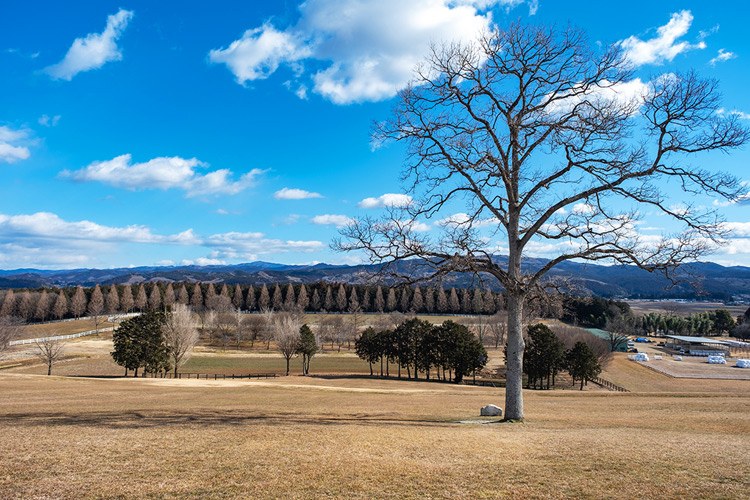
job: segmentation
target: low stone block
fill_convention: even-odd
[[[492,404],[486,406],[481,408],[481,416],[502,416],[503,412],[502,408]]]

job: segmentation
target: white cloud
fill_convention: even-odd
[[[740,237],[750,237],[750,222],[727,222],[723,224],[724,229],[731,232],[731,237],[735,238]]]
[[[410,205],[412,201],[412,197],[406,194],[386,193],[376,198],[370,197],[364,199],[358,203],[358,208],[369,209],[392,207],[404,207]]]
[[[629,111],[636,112],[643,100],[650,92],[650,83],[644,83],[639,77],[629,81],[612,84],[606,80],[602,80],[594,87],[581,95],[571,95],[560,100],[554,101],[545,107],[546,112],[555,115],[569,113],[578,105],[583,102],[595,103],[600,102],[613,102]],[[546,100],[552,98],[555,94],[549,94],[542,99]]]
[[[40,212],[29,215],[10,215],[0,214],[0,267],[73,267],[93,264],[98,257],[114,251],[123,244],[172,245],[186,247],[201,247],[212,251],[208,258],[201,258],[190,261],[199,265],[215,265],[225,263],[227,259],[239,259],[256,260],[258,255],[274,255],[282,253],[307,253],[319,251],[325,248],[325,243],[318,241],[303,241],[274,239],[257,232],[233,232],[216,234],[206,237],[197,234],[191,229],[170,235],[154,234],[149,227],[141,225],[130,225],[123,227],[106,226],[89,221],[66,221],[54,213]]]
[[[323,225],[334,225],[339,228],[349,225],[354,220],[344,215],[336,215],[326,214],[324,215],[318,215],[313,217],[310,221],[312,224]]]
[[[466,226],[471,220],[471,227],[477,229],[485,227],[495,227],[499,224],[499,220],[493,217],[484,219],[475,218],[472,222],[470,216],[465,213],[456,213],[435,222],[436,226],[454,228],[460,226]]]
[[[6,126],[0,126],[0,163],[13,163],[17,161],[27,159],[30,155],[30,151],[26,145],[29,134],[27,130],[14,130]]]
[[[78,73],[102,67],[106,62],[122,60],[122,55],[116,43],[119,38],[133,16],[133,12],[121,9],[116,14],[108,16],[106,27],[102,33],[92,33],[83,38],[76,38],[72,45],[61,62],[48,67],[43,70],[54,79],[61,79],[69,81]]]
[[[62,115],[55,115],[53,118],[45,114],[38,119],[38,123],[43,126],[48,127],[53,127],[57,125]]]
[[[750,238],[735,238],[728,240],[727,244],[722,246],[718,249],[721,254],[729,255],[733,255],[750,254]]]
[[[72,222],[65,221],[55,214],[47,212],[38,212],[30,215],[20,215],[12,216],[0,214],[0,240],[13,238],[57,240],[74,240],[94,242],[127,242],[173,244],[185,245],[198,243],[198,239],[190,229],[178,234],[167,236],[154,235],[148,227],[140,225],[131,225],[124,227],[118,227],[104,226],[87,220]]]
[[[572,207],[571,212],[572,214],[585,215],[591,215],[597,212],[596,207],[590,204],[586,203],[577,203]]]
[[[308,78],[312,86],[312,91],[337,104],[382,100],[392,97],[412,79],[414,66],[425,58],[430,43],[444,41],[472,41],[483,30],[488,30],[492,22],[491,7],[500,6],[513,7],[522,4],[522,0],[382,0],[376,2],[364,2],[360,0],[309,0],[299,6],[300,18],[296,25],[281,30],[269,23],[247,31],[227,47],[210,51],[210,62],[226,64],[239,83],[267,78],[283,64],[287,65],[300,77]],[[307,95],[307,84],[297,87],[297,95],[303,98]],[[538,1],[528,1],[531,15],[537,11]]]
[[[205,239],[202,245],[214,249],[211,258],[239,260],[257,260],[258,255],[263,255],[295,252],[306,253],[319,251],[325,248],[325,243],[318,241],[307,241],[285,240],[267,238],[265,234],[256,232],[241,233],[235,232],[216,234]]]
[[[423,222],[414,220],[402,221],[411,231],[416,232],[427,232],[431,230],[431,226]]]
[[[202,257],[195,260],[195,264],[199,266],[208,266],[225,265],[226,263],[224,260],[208,258],[204,258]]]
[[[161,260],[156,262],[155,261],[155,265],[160,266],[174,266],[174,261],[170,260]]]
[[[665,25],[657,28],[657,36],[645,41],[633,36],[619,42],[625,53],[626,59],[635,67],[647,64],[662,64],[666,61],[671,61],[679,54],[695,49],[704,49],[707,45],[702,41],[696,44],[678,40],[686,34],[692,23],[693,17],[689,9],[672,14],[669,22]]]
[[[158,157],[143,163],[131,163],[131,154],[124,154],[107,161],[95,162],[84,168],[73,172],[67,171],[61,172],[61,176],[80,182],[99,182],[121,188],[132,189],[160,189],[165,190],[173,188],[185,190],[188,197],[218,194],[236,194],[256,184],[256,177],[264,172],[259,169],[254,169],[234,181],[232,172],[227,169],[221,169],[202,175],[196,173],[195,169],[208,166],[195,158],[185,159],[178,157]]]
[[[750,113],[745,112],[737,110],[731,110],[733,111],[726,112],[726,114],[731,115],[737,116],[740,120],[741,119],[745,120],[750,119]],[[723,112],[719,114],[724,114],[724,110],[720,110]]]
[[[717,63],[724,62],[728,60],[736,58],[737,56],[735,53],[724,50],[726,49],[720,48],[716,56],[709,61],[710,66],[715,66]]]
[[[310,192],[305,190],[293,188],[287,188],[285,187],[280,190],[275,192],[273,196],[275,199],[294,200],[313,198],[324,198],[321,194],[314,192]]]
[[[294,34],[279,31],[269,24],[265,24],[261,27],[247,30],[240,39],[233,42],[225,49],[215,49],[210,51],[209,60],[214,63],[225,63],[236,78],[238,83],[244,84],[248,81],[266,78],[275,71],[281,62],[293,62],[310,56],[310,51],[301,40],[296,39]]]

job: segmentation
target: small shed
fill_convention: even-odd
[[[666,347],[678,351],[682,354],[693,356],[700,356],[704,357],[711,356],[729,356],[729,343],[722,341],[704,337],[681,336],[675,335],[664,335],[667,338]]]

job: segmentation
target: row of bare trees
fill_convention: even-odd
[[[314,283],[297,285],[293,284],[255,287],[236,284],[232,287],[224,284],[217,288],[213,283],[156,283],[148,284],[142,283],[136,286],[126,285],[96,286],[87,290],[80,286],[68,289],[32,291],[24,290],[0,292],[0,316],[18,316],[27,321],[44,321],[50,319],[75,318],[134,311],[156,310],[170,307],[178,303],[190,306],[196,312],[205,309],[226,312],[231,310],[256,311],[270,310],[281,311],[303,310],[313,312],[376,312],[482,314],[492,314],[502,307],[502,295],[487,289],[444,289],[440,287],[418,287],[386,288],[379,286]]]

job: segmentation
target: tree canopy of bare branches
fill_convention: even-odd
[[[286,375],[289,376],[289,369],[290,359],[298,353],[298,349],[303,316],[301,314],[285,313],[276,313],[268,311],[264,313],[265,319],[279,350],[286,360]]]
[[[9,346],[11,341],[18,337],[22,332],[22,322],[20,318],[9,316],[0,316],[0,356]]]
[[[401,92],[391,119],[375,124],[374,143],[397,140],[407,144],[408,157],[404,180],[408,180],[414,203],[392,209],[384,219],[363,218],[344,228],[337,247],[342,250],[365,250],[373,263],[387,263],[421,257],[420,279],[433,279],[452,272],[480,273],[496,278],[506,291],[508,316],[506,419],[523,420],[522,373],[523,342],[522,315],[525,300],[548,279],[544,275],[558,264],[573,259],[635,265],[645,270],[669,273],[683,262],[695,260],[721,241],[723,233],[719,215],[689,202],[677,209],[659,187],[663,183],[681,187],[689,201],[698,192],[733,201],[743,194],[745,188],[731,175],[688,165],[685,158],[697,153],[730,150],[746,143],[749,135],[734,116],[720,115],[717,81],[701,79],[693,72],[655,77],[636,92],[630,92],[637,82],[618,44],[593,51],[581,30],[516,24],[484,34],[476,43],[434,46],[425,63],[417,70],[413,84]],[[667,216],[683,226],[684,231],[655,240],[639,238],[635,228],[641,206]],[[562,243],[560,253],[536,270],[523,270],[522,259],[532,242]],[[439,238],[412,230],[415,220],[439,219],[444,230]],[[455,215],[456,204],[465,207],[466,214]],[[399,273],[407,280],[414,276],[412,265],[409,273]],[[487,245],[488,228],[490,237],[500,243]],[[398,275],[398,266],[389,266],[390,272]]]
[[[176,303],[173,308],[171,313],[167,316],[163,329],[164,340],[173,362],[175,376],[180,366],[186,362],[199,339],[198,331],[194,324],[192,316],[192,312],[188,306],[180,303]]]
[[[35,342],[39,352],[39,357],[46,366],[47,364],[48,370],[47,376],[51,375],[53,365],[62,359],[64,355],[64,348],[62,343],[58,340],[53,340],[46,338]]]

